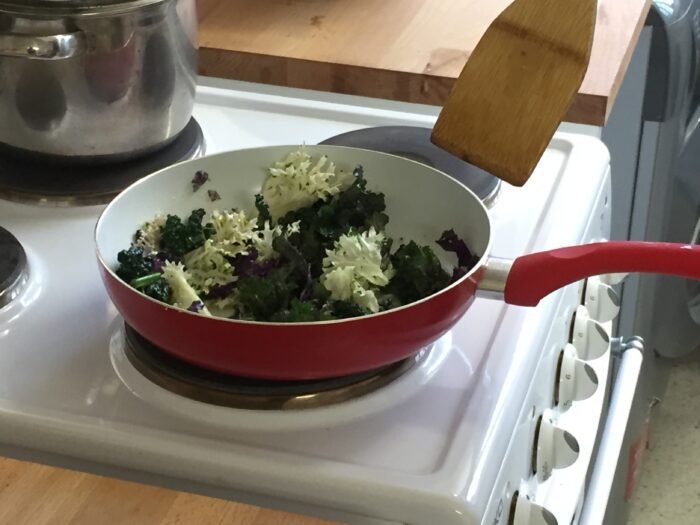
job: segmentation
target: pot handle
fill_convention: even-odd
[[[508,271],[503,292],[505,301],[511,305],[534,306],[542,299],[554,291],[567,285],[592,276],[605,274],[641,272],[671,275],[700,280],[700,245],[648,242],[618,242],[610,241],[563,248],[526,255],[516,259]]]
[[[0,34],[0,56],[47,60],[53,60],[70,58],[82,54],[86,48],[86,40],[83,31],[65,34],[45,36],[27,35],[10,33],[6,34]]]

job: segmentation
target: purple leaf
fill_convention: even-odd
[[[222,285],[218,284],[213,285],[210,289],[208,293],[203,297],[206,299],[223,299],[227,297],[233,290],[235,288],[236,282],[233,282]]]
[[[201,188],[209,179],[209,175],[206,171],[199,170],[195,174],[191,182],[194,193]]]
[[[204,307],[204,303],[201,301],[195,301],[186,309],[189,311],[196,313],[200,312]]]
[[[258,252],[254,247],[249,247],[246,254],[237,254],[236,256],[227,258],[231,264],[234,270],[234,274],[239,277],[256,276],[262,277],[268,274],[270,270],[276,267],[280,262],[276,259],[270,259],[262,261],[258,261]]]
[[[306,302],[312,299],[313,295],[313,280],[309,271],[305,286],[300,295],[299,300],[302,302]]]
[[[456,253],[458,260],[458,266],[469,270],[479,261],[479,257],[475,256],[469,249],[464,241],[457,236],[453,229],[451,229],[444,232],[438,241],[435,242],[446,251]]]
[[[454,267],[453,273],[451,279],[451,283],[453,283],[457,281],[467,274],[469,272],[468,271],[465,267],[459,266],[455,268]]]
[[[159,252],[152,256],[151,264],[153,272],[157,272],[162,273],[164,265],[167,260],[167,256],[164,252]]]
[[[214,190],[208,190],[208,192],[207,192],[209,197],[212,202],[216,201],[221,200],[221,198],[218,192]]]

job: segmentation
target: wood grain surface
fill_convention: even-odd
[[[438,105],[443,104],[470,54],[489,25],[512,1],[504,0],[198,0],[200,23],[200,73],[209,76]],[[652,0],[599,0],[597,24],[589,69],[578,95],[569,110],[566,120],[602,126],[610,110]]]
[[[491,24],[470,56],[439,116],[430,139],[439,147],[513,185],[522,186],[530,177],[581,86],[587,70],[595,27],[597,0],[515,0]]]
[[[328,525],[335,525],[327,521],[169,490],[26,462],[0,458],[0,524],[17,525],[98,525],[108,523],[112,525]]]

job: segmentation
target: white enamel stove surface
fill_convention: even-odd
[[[143,400],[123,385],[109,360],[119,342],[121,320],[100,284],[93,248],[93,229],[101,207],[62,209],[43,208],[0,201],[0,223],[22,241],[31,262],[32,284],[20,299],[0,312],[0,442],[15,447],[57,455],[110,468],[118,467],[207,493],[311,513],[355,523],[371,517],[400,523],[441,525],[506,522],[510,495],[519,488],[536,502],[547,504],[543,484],[529,478],[532,435],[537,415],[552,406],[553,367],[566,340],[565,327],[577,301],[577,286],[552,294],[535,309],[509,307],[498,301],[478,299],[453,331],[438,342],[431,358],[393,386],[342,406],[291,415],[212,409],[167,396]],[[493,255],[501,257],[591,240],[600,230],[590,212],[604,185],[609,155],[596,139],[560,134],[555,138],[525,189],[505,188],[491,213],[494,225]],[[314,143],[338,133],[373,125],[404,124],[432,126],[436,109],[390,103],[383,109],[207,87],[200,88],[195,114],[204,128],[208,152],[268,144]],[[586,438],[575,434],[583,457]],[[573,509],[581,491],[568,495]],[[573,463],[585,469],[584,457]]]

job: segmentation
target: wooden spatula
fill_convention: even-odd
[[[437,120],[431,139],[434,144],[512,184],[520,186],[527,181],[569,107],[582,82],[588,66],[596,19],[596,0],[515,0],[488,28],[468,60]]]

